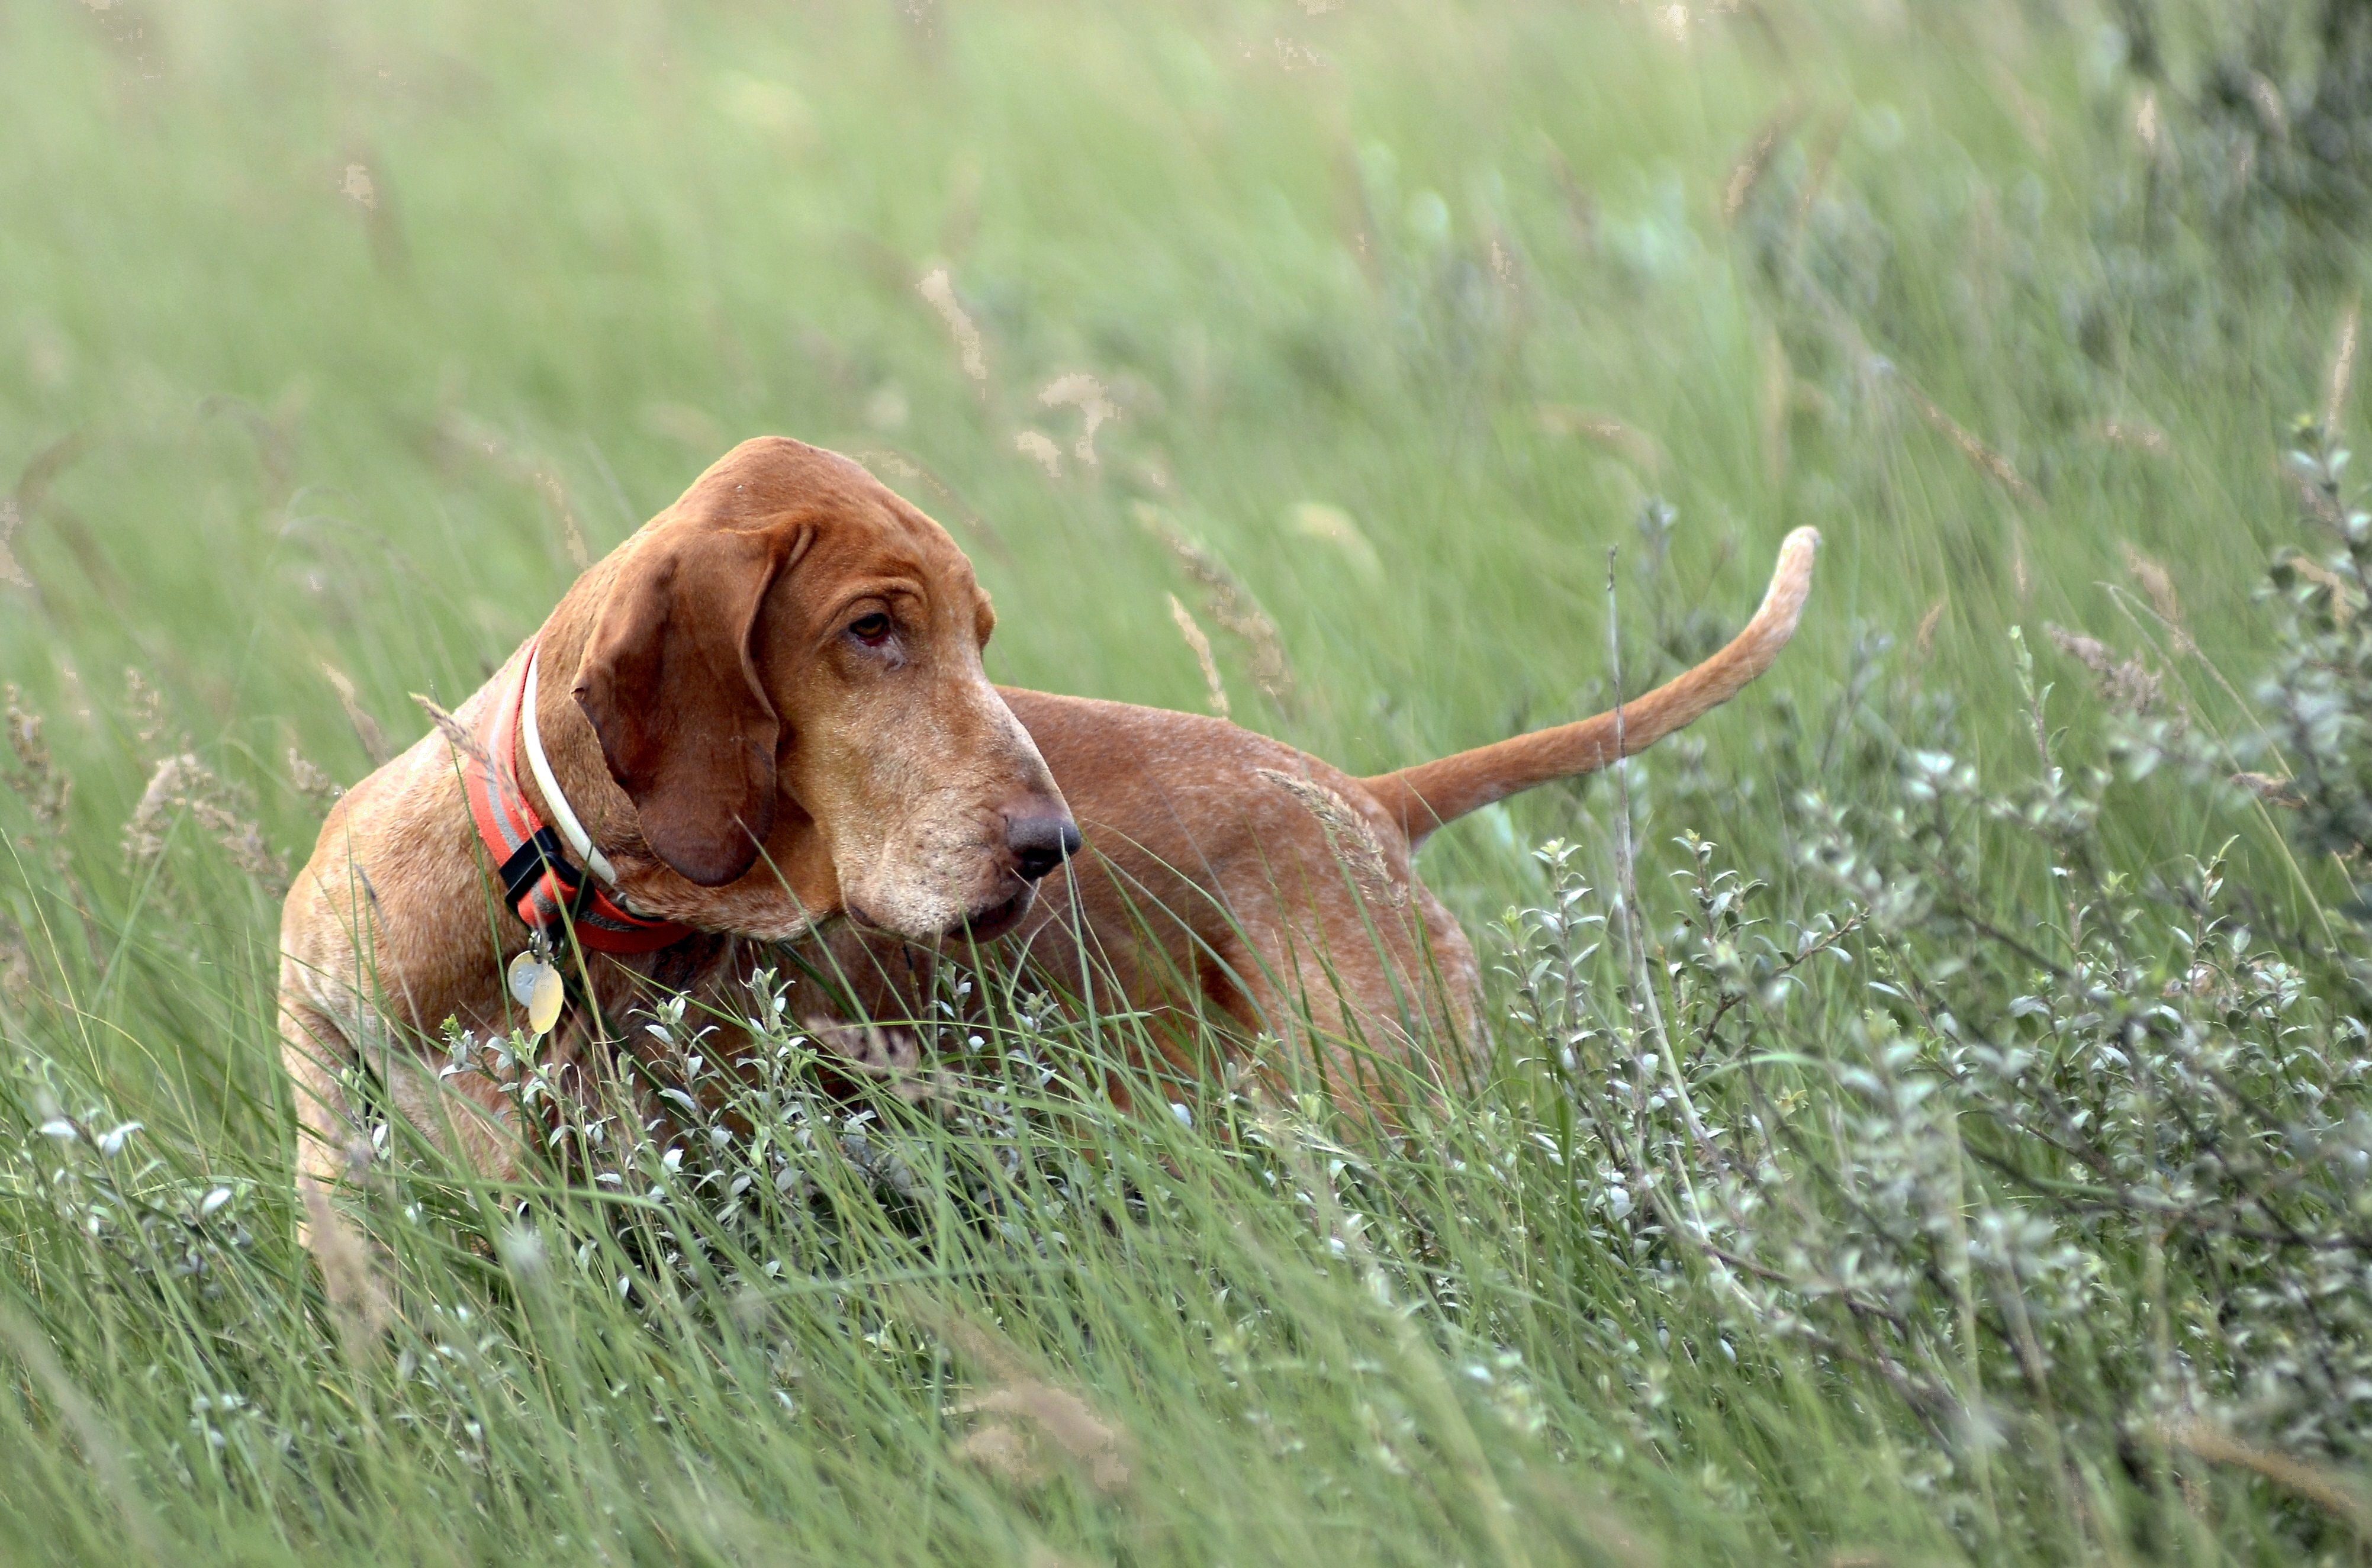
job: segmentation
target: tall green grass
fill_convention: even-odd
[[[2347,875],[2214,779],[2248,765],[2279,617],[2255,592],[2276,546],[2310,537],[2283,458],[2299,412],[2359,424],[2332,377],[2362,263],[2321,175],[2312,19],[2068,6],[1780,3],[1742,7],[1092,6],[15,7],[0,15],[0,671],[13,691],[0,840],[0,1551],[26,1561],[1771,1561],[2360,1560],[2362,1391],[2283,1369],[2343,1342],[2366,1293],[2343,1161],[2315,1164],[2364,1114]],[[1766,682],[1608,785],[1540,790],[1442,834],[1422,868],[1494,960],[1494,1080],[1389,1144],[1216,1088],[1176,1117],[1119,1117],[1089,1091],[1126,1027],[1000,1014],[953,1108],[824,1105],[786,1027],[762,1146],[631,1147],[620,1183],[496,1190],[395,1132],[366,1207],[397,1261],[391,1287],[318,1275],[293,1245],[291,1119],[271,1027],[277,897],[326,797],[485,678],[573,578],[737,438],[774,430],[857,453],[957,534],[1000,607],[992,672],[1009,682],[1200,710],[1209,692],[1167,597],[1201,620],[1237,718],[1367,772],[1604,707],[1612,631],[1634,688],[1694,656],[1745,613],[1787,528],[1826,536],[1805,630]],[[2174,1111],[2273,1151],[2169,1232],[2019,1117],[2041,1104],[2097,1109],[2112,1167]],[[2163,695],[2114,714],[2046,624],[2141,656]],[[1955,1054],[2042,1017],[2066,1044],[2045,1082]],[[1185,540],[1273,621],[1284,666],[1223,625]],[[2134,1088],[2132,1039],[2157,997],[2168,1079]],[[2194,978],[2210,908],[2233,952],[2229,994]],[[2352,1277],[2240,1236],[2270,1213]]]

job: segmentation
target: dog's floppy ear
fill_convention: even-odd
[[[761,611],[769,589],[803,551],[811,533],[803,528],[747,531],[704,530],[686,540],[655,538],[625,563],[597,619],[573,691],[594,726],[610,772],[636,806],[644,838],[660,859],[694,884],[715,888],[747,873],[773,821],[781,721],[765,691],[758,664]]]

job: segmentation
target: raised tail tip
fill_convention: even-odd
[[[1762,605],[1731,642],[1697,666],[1622,707],[1585,720],[1526,735],[1360,782],[1378,804],[1398,820],[1413,846],[1441,825],[1474,809],[1550,779],[1585,774],[1645,748],[1727,701],[1771,666],[1796,629],[1808,595],[1820,534],[1812,527],[1799,527],[1786,535]]]
[[[1817,528],[1806,526],[1792,530],[1784,540],[1764,598],[1749,625],[1750,630],[1765,633],[1776,633],[1782,641],[1792,635],[1808,593],[1820,537]]]

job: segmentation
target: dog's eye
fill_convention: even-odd
[[[861,643],[869,646],[878,645],[887,640],[891,631],[891,621],[885,613],[874,612],[853,621],[847,628],[848,633]]]

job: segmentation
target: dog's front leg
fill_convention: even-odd
[[[368,1137],[353,1110],[345,1082],[360,1060],[343,1027],[290,982],[293,961],[285,958],[279,1012],[283,1062],[296,1097],[297,1193],[296,1233],[300,1246],[318,1261],[333,1309],[375,1332],[385,1328],[392,1314],[375,1253],[359,1230],[334,1207],[332,1193],[362,1169],[372,1155]]]

